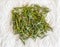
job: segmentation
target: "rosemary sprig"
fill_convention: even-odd
[[[19,34],[20,38],[22,41],[23,42],[25,43],[25,39],[26,40],[29,38],[37,39],[35,38],[39,37],[41,38],[44,37],[49,30],[52,30],[51,25],[50,27],[49,23],[47,23],[45,18],[46,18],[48,11],[49,13],[49,8],[45,7],[42,7],[38,5],[34,4],[35,5],[29,5],[31,6],[26,5],[22,7],[15,7],[12,11],[12,17],[13,29],[16,34]]]

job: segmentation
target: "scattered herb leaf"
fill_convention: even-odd
[[[16,34],[19,34],[20,38],[22,41],[23,42],[25,43],[25,39],[26,41],[29,37],[30,38],[36,39],[38,37],[43,38],[46,34],[48,31],[52,30],[52,29],[49,24],[50,23],[47,23],[45,18],[46,18],[48,11],[49,13],[49,8],[45,7],[42,7],[38,5],[34,4],[35,5],[29,5],[31,6],[27,5],[20,7],[15,7],[12,11],[12,17],[13,29]]]

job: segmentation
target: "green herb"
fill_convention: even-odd
[[[49,23],[47,23],[45,18],[46,18],[48,11],[49,13],[49,8],[45,7],[42,7],[38,5],[34,4],[35,5],[29,5],[31,6],[27,5],[20,7],[15,7],[12,11],[12,20],[14,33],[19,34],[20,38],[22,41],[23,42],[25,43],[25,39],[26,41],[29,37],[30,38],[36,39],[38,37],[43,38],[46,34],[48,31],[52,30],[51,25],[50,27]]]

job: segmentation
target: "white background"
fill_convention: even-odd
[[[60,47],[60,29],[59,31],[60,27],[60,15],[59,17],[60,11],[59,12],[60,8],[59,10],[60,6],[60,4],[59,6],[60,2],[60,1],[56,0],[0,0],[0,47]],[[40,4],[40,5],[49,7],[51,10],[51,12],[49,13],[47,18],[53,28],[53,32],[48,33],[46,37],[42,39],[37,38],[36,41],[35,41],[31,39],[29,39],[27,40],[25,45],[23,45],[23,44],[18,37],[18,35],[14,35],[13,32],[13,31],[10,25],[11,25],[10,19],[11,21],[10,17],[11,18],[10,12],[11,14],[11,9],[14,7],[24,5],[22,4],[27,4],[25,3],[30,4]]]

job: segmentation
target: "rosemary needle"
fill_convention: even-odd
[[[38,5],[34,4],[35,5],[29,5],[31,6],[27,5],[21,7],[17,7],[13,8],[12,13],[12,19],[13,29],[16,34],[19,34],[20,38],[24,44],[26,39],[27,40],[29,38],[37,39],[36,38],[38,37],[43,38],[46,34],[48,31],[52,30],[52,27],[48,24],[50,23],[47,23],[45,18],[46,18],[48,11],[49,13],[49,8],[45,7],[42,7]]]

